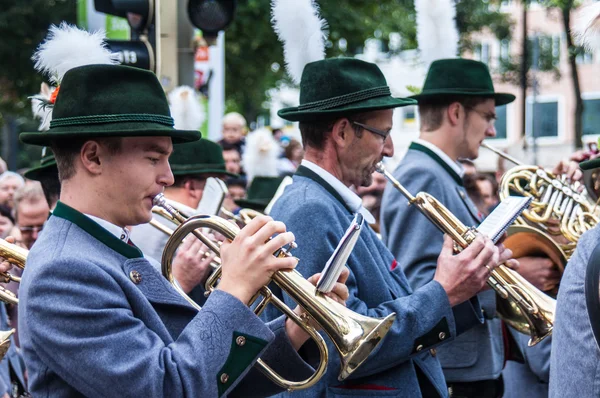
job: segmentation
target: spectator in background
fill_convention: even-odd
[[[232,144],[224,143],[220,143],[223,151],[223,159],[224,157],[226,171],[232,173],[239,175],[243,173],[241,165],[241,154],[238,149],[236,145]]]
[[[459,159],[458,161],[462,166],[464,171],[464,175],[473,175],[477,173],[476,167],[473,161],[472,161],[468,159]]]
[[[16,191],[14,195],[14,204],[13,211],[16,228],[20,233],[20,245],[29,250],[30,250],[41,232],[45,223],[49,216],[50,209],[41,186],[39,182],[32,182],[23,186]],[[15,342],[19,347],[18,330],[18,306],[14,305],[7,305],[8,316],[17,332],[15,335]],[[10,282],[6,287],[18,296],[18,284],[14,282]],[[20,277],[23,271],[15,266],[11,272]]]
[[[380,220],[381,200],[387,181],[383,175],[375,171],[372,175],[372,182],[370,186],[356,188],[356,193],[362,200],[362,206],[366,208],[374,217],[376,222],[370,226],[378,233],[380,232]]]
[[[495,178],[485,174],[477,174],[475,178],[483,203],[488,213],[494,208],[498,205],[499,201],[498,192],[498,184]]]
[[[246,196],[246,182],[245,178],[229,178],[226,182],[228,189],[228,193],[223,203],[224,207],[235,214],[237,214],[239,207],[234,201],[242,199]]]
[[[284,150],[283,157],[279,159],[278,165],[278,169],[279,175],[290,175],[294,173],[300,164],[304,156],[304,150],[301,143],[293,138],[289,143]]]
[[[4,205],[0,205],[0,239],[5,239],[10,233],[14,226],[14,220],[10,208]]]
[[[236,112],[232,112],[225,115],[222,122],[222,134],[223,138],[218,142],[221,146],[228,144],[235,146],[240,154],[243,154],[245,143],[245,136],[247,132],[247,124],[245,118],[240,114]]]
[[[6,171],[0,175],[0,205],[5,205],[12,209],[15,192],[20,188],[24,186],[25,182],[24,178],[20,175],[14,172]]]
[[[8,170],[8,167],[6,161],[0,157],[0,175]]]

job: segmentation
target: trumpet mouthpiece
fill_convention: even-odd
[[[384,173],[385,169],[385,168],[382,162],[378,162],[375,166],[377,172],[382,173]]]
[[[166,202],[165,198],[163,193],[158,193],[153,199],[153,205],[157,206],[161,206],[165,204]]]

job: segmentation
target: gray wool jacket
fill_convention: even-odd
[[[385,190],[382,201],[381,228],[383,242],[395,256],[400,266],[404,271],[412,287],[416,289],[429,283],[434,276],[437,264],[437,260],[443,244],[443,233],[416,208],[408,205],[407,199],[389,183]],[[494,291],[490,289],[477,295],[485,318],[485,323],[476,326],[457,337],[454,341],[439,348],[438,355],[446,380],[452,382],[466,382],[495,379],[501,375],[504,359],[504,354],[501,322],[496,315],[496,296]],[[412,143],[404,158],[393,173],[394,177],[414,195],[422,191],[429,193],[442,203],[461,221],[469,227],[480,224],[480,217],[476,208],[469,198],[462,184],[462,180],[458,174],[436,154],[428,148],[416,143]]]
[[[29,387],[33,396],[60,397],[104,397],[117,395],[124,397],[173,397],[264,396],[281,391],[252,366],[260,356],[283,375],[306,378],[314,371],[294,350],[285,332],[285,322],[283,316],[266,325],[246,305],[227,293],[218,290],[211,294],[199,312],[173,289],[136,247],[126,244],[80,212],[59,202],[43,233],[30,251],[20,289],[20,336],[25,361],[29,374]],[[302,349],[311,349],[310,343]]]

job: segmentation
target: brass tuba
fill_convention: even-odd
[[[585,192],[579,193],[580,182],[569,184],[565,179],[535,165],[526,165],[505,153],[483,142],[481,145],[516,165],[504,174],[500,183],[499,192],[500,199],[504,199],[512,193],[522,196],[529,196],[534,198],[528,209],[525,210],[515,223],[517,225],[529,225],[543,233],[548,234],[564,254],[564,260],[558,266],[562,269],[572,254],[581,235],[588,230],[594,227],[599,221],[599,213],[596,205]]]
[[[498,268],[492,270],[488,283],[498,294],[497,309],[499,316],[507,323],[520,332],[530,336],[529,346],[533,346],[551,334],[554,320],[556,301],[540,291],[515,271],[501,264]],[[409,205],[414,205],[435,225],[443,232],[449,235],[461,249],[465,248],[477,237],[477,229],[466,226],[434,197],[425,192],[419,192],[415,197],[390,174],[382,164],[378,162],[377,171],[384,175],[408,200]]]
[[[311,319],[321,326],[336,347],[341,359],[341,370],[337,380],[344,380],[364,362],[383,339],[391,327],[396,317],[395,312],[382,319],[367,317],[356,313],[326,296],[317,292],[316,287],[311,284],[295,270],[274,272],[272,281],[284,291],[305,310],[305,315],[299,316],[265,286],[257,294],[252,301],[262,296],[255,308],[255,312],[258,316],[270,302],[306,331],[317,344],[321,360],[314,374],[306,380],[297,382],[286,380],[276,373],[260,359],[255,364],[265,375],[275,383],[289,391],[309,388],[319,381],[326,371],[328,359],[328,349],[321,335],[309,323]],[[198,229],[207,228],[215,230],[232,241],[240,230],[235,224],[216,216],[194,216],[186,219],[164,200],[163,194],[154,197],[154,204],[165,211],[180,224],[173,233],[165,246],[162,259],[162,273],[179,293],[197,309],[202,309],[184,293],[177,283],[172,272],[172,259],[183,238],[191,232],[212,251],[219,255],[219,246],[202,234]],[[214,289],[221,275],[221,269],[219,265],[206,282],[206,291],[209,295]],[[287,251],[280,249],[273,255],[280,256],[290,256]]]

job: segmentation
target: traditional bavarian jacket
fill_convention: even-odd
[[[183,299],[143,256],[140,250],[122,241],[85,215],[59,202],[43,233],[30,251],[20,290],[20,338],[29,376],[29,389],[34,396],[61,397],[83,396],[92,397],[122,396],[127,397],[213,397],[231,395],[267,395],[280,391],[251,366],[259,356],[285,376],[308,377],[313,371],[292,347],[286,335],[283,316],[267,325],[239,300],[225,292],[218,290],[211,294],[200,312]]]
[[[312,390],[294,392],[294,397],[375,396],[414,397],[447,396],[447,391],[440,365],[436,356],[436,346],[452,339],[461,331],[482,321],[477,300],[464,304],[471,317],[455,318],[446,293],[438,281],[432,281],[413,291],[394,257],[385,247],[370,227],[365,226],[347,262],[350,274],[347,284],[350,295],[346,303],[348,308],[363,315],[381,318],[394,312],[398,315],[391,329],[376,351],[343,383],[337,380],[340,368],[340,360],[329,338],[325,337],[331,352],[327,375]],[[321,175],[328,172],[321,169],[321,174],[310,169],[305,160],[293,178],[293,183],[287,187],[272,209],[270,215],[286,224],[288,230],[294,233],[298,247],[292,253],[300,259],[297,270],[306,276],[320,272],[350,224],[358,208],[349,208],[348,203]],[[289,303],[294,302],[274,286],[274,293]],[[273,319],[278,315],[268,307],[266,317]],[[335,178],[330,175],[325,178]]]
[[[430,283],[434,276],[438,257],[443,245],[443,233],[416,208],[407,205],[407,199],[389,183],[383,194],[381,220],[383,242],[395,256],[413,288],[417,289]],[[451,382],[466,382],[495,379],[501,375],[504,359],[503,342],[500,318],[496,317],[496,303],[495,292],[490,289],[478,295],[485,321],[438,350],[438,357],[442,365],[446,379]],[[449,164],[449,159],[443,160],[438,148],[431,149],[430,145],[413,142],[398,167],[393,173],[394,177],[414,195],[422,191],[431,194],[445,206],[462,222],[468,226],[479,225],[481,218],[476,208],[469,198],[462,184],[462,180],[455,168],[456,164]]]
[[[556,313],[552,339],[552,346],[550,360],[550,397],[574,397],[579,398],[600,396],[600,350],[593,333],[585,291],[586,274],[589,261],[597,261],[598,250],[596,248],[600,242],[600,228],[597,226],[582,235],[578,242],[577,247],[566,267],[561,281],[557,299]],[[597,282],[594,294],[598,295]]]

